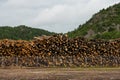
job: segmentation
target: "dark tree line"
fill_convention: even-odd
[[[20,40],[18,39],[26,40],[30,40],[37,36],[46,35],[51,35],[56,33],[51,32],[41,29],[34,28],[28,27],[24,25],[21,25],[16,27],[5,26],[1,26],[0,29],[0,39],[7,39]]]

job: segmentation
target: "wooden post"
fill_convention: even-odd
[[[18,55],[16,58],[16,64],[18,67]]]
[[[2,60],[1,67],[5,68],[4,67],[4,57],[2,55],[1,59],[2,58],[1,62]]]
[[[39,65],[39,58],[40,57],[36,56],[36,67],[40,66]]]
[[[87,66],[87,57],[85,57],[85,66]]]

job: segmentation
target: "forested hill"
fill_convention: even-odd
[[[95,38],[99,39],[97,38],[104,39],[113,39],[120,38],[120,2],[119,4],[115,4],[115,5],[109,7],[109,8],[101,10],[97,13],[93,15],[93,17],[84,24],[79,26],[78,28],[73,31],[69,32],[68,33],[69,36],[71,37],[75,37],[79,36],[87,38]]]
[[[0,39],[7,39],[20,40],[18,39],[26,40],[30,40],[37,36],[46,35],[51,35],[56,33],[51,32],[41,29],[34,28],[28,27],[24,25],[21,25],[16,27],[4,26],[0,26]]]

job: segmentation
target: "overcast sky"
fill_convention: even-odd
[[[32,27],[39,28],[55,32],[67,32],[73,30],[79,26],[79,25],[84,23],[92,17],[92,15],[96,13],[100,10],[107,7],[120,2],[120,0],[0,0],[0,26],[4,26],[8,25],[9,26],[26,25]]]

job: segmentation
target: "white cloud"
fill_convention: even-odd
[[[0,17],[0,25],[11,25],[11,26],[24,24],[29,26],[36,27],[49,30],[49,31],[60,32],[66,32],[72,30],[73,30],[78,27],[78,25],[85,23],[93,14],[98,12],[99,10],[107,7],[116,3],[120,2],[120,0],[59,0],[61,1],[55,0],[4,0],[0,1],[0,12],[1,10]]]

